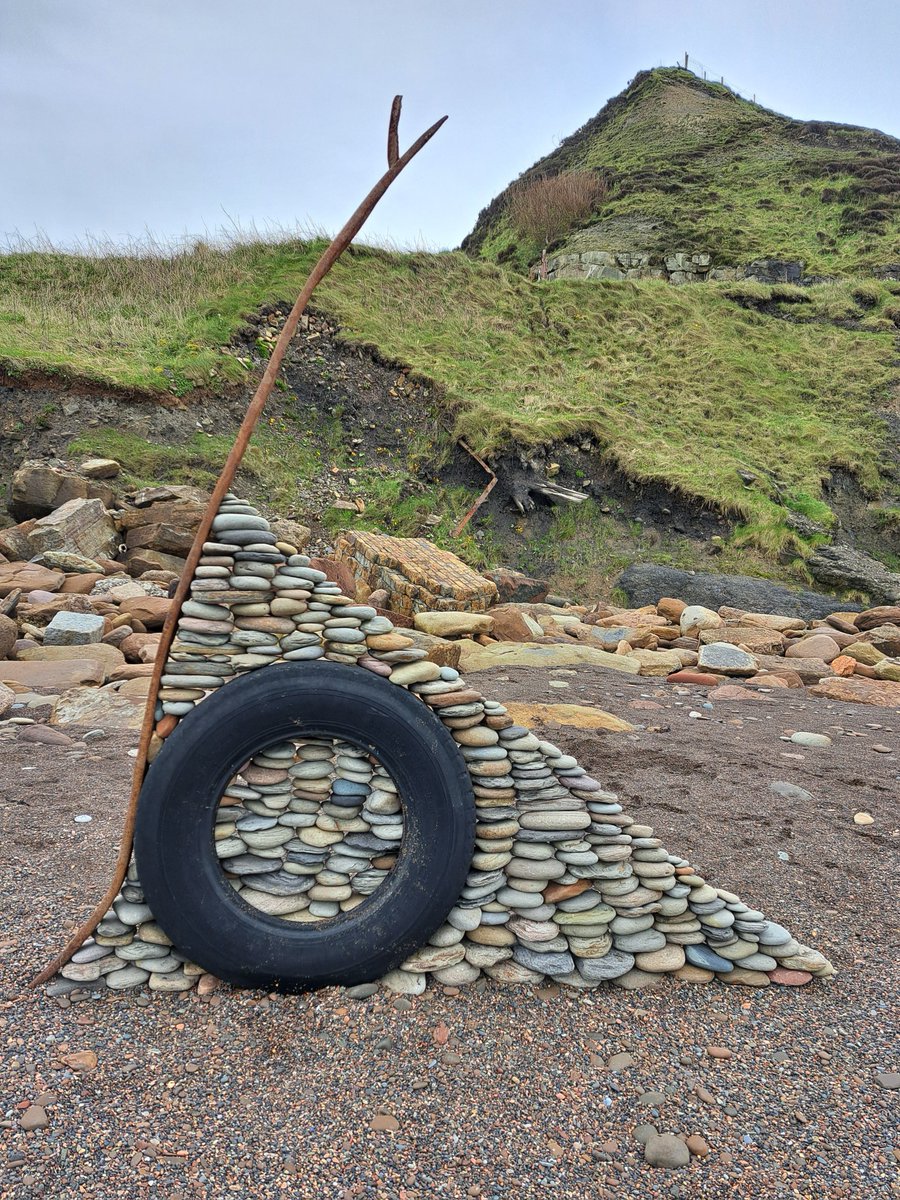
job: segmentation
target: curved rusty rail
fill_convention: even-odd
[[[233,480],[259,418],[271,392],[288,347],[312,293],[359,231],[393,181],[448,119],[444,116],[423,133],[404,154],[399,155],[398,130],[402,97],[395,96],[390,113],[387,149],[388,169],[371,190],[321,256],[303,286],[274,347],[266,369],[248,408],[200,523],[165,622],[156,656],[142,725],[129,802],[112,882],[103,897],[88,917],[72,935],[62,951],[30,982],[32,987],[40,986],[62,967],[92,933],[111,905],[123,882],[130,862],[138,800],[146,769],[154,726],[154,715],[161,678],[179,615],[216,513]]]

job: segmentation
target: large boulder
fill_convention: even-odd
[[[848,677],[835,677],[824,679],[809,689],[811,695],[819,696],[831,700],[896,708],[900,707],[900,682],[862,678],[855,675]]]
[[[98,688],[73,688],[62,694],[51,719],[52,725],[98,725],[108,729],[139,730],[143,721],[151,679],[147,677],[139,677],[117,684],[111,684]]]
[[[56,613],[46,627],[44,634],[44,646],[80,647],[101,642],[104,626],[104,617],[91,613],[81,613],[63,610]]]
[[[616,584],[634,605],[655,604],[661,597],[678,596],[690,604],[716,609],[723,605],[755,612],[772,612],[809,620],[822,619],[835,611],[836,602],[834,597],[804,589],[795,591],[767,580],[744,576],[689,572],[653,564],[637,563],[628,567],[619,578]],[[860,607],[841,603],[843,611],[858,611]]]
[[[146,572],[163,570],[172,572],[176,576],[180,576],[185,566],[185,558],[149,549],[137,549],[128,551],[126,558],[126,570],[133,576],[140,576]]]
[[[100,499],[71,499],[48,515],[37,520],[29,537],[37,555],[54,550],[74,553],[93,560],[110,558],[115,552],[118,536],[110,515]]]
[[[8,526],[0,531],[0,553],[10,560],[27,560],[32,558],[35,552],[30,539],[30,535],[36,522],[33,518],[16,525]]]
[[[861,631],[866,631],[883,625],[892,624],[900,626],[900,605],[882,605],[858,614],[855,619],[855,625]]]
[[[848,589],[860,589],[866,592],[876,604],[893,606],[900,603],[900,573],[892,572],[882,563],[859,551],[847,546],[833,545],[819,548],[807,560],[808,567],[815,579],[832,587]]]
[[[475,642],[464,639],[457,643],[461,647],[460,670],[465,675],[495,667],[505,668],[522,666],[548,668],[568,667],[583,664],[605,667],[625,673],[638,675],[639,663],[632,656],[612,654],[599,648],[582,644],[548,644],[497,642],[487,646],[482,646]]]
[[[9,510],[19,521],[46,515],[73,499],[97,499],[107,506],[113,506],[115,495],[109,486],[60,467],[37,462],[26,462],[13,476]]]
[[[493,570],[484,572],[484,576],[496,585],[500,603],[524,603],[544,601],[550,589],[549,583],[523,574],[505,567],[501,567]]]
[[[414,627],[419,631],[443,638],[470,637],[479,633],[490,633],[493,626],[493,618],[485,613],[453,612],[417,612],[414,617]]]
[[[34,644],[18,652],[17,662],[54,662],[74,660],[99,664],[103,671],[103,677],[99,682],[103,683],[111,673],[125,665],[125,655],[116,647],[102,643],[88,645],[52,646]]]
[[[55,661],[26,661],[0,662],[0,681],[15,688],[41,693],[56,692],[70,688],[102,683],[107,673],[104,663],[91,657]]]
[[[458,611],[483,612],[498,600],[497,588],[491,581],[476,573],[456,556],[421,538],[400,538],[379,534],[353,531],[345,533],[338,541],[334,557],[348,567],[356,579],[372,591],[385,588],[390,596],[390,608],[405,614],[427,611]]]
[[[61,571],[53,570],[28,562],[0,563],[0,599],[17,590],[27,593],[35,590],[55,592],[65,583],[65,574]]]

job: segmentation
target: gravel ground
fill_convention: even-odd
[[[900,773],[900,714],[884,709],[834,705],[782,690],[767,700],[718,702],[704,711],[705,693],[583,668],[575,672],[514,670],[474,676],[486,693],[504,700],[597,703],[644,727],[630,734],[590,734],[552,727],[543,731],[621,793],[634,817],[654,824],[671,849],[691,857],[711,881],[733,888],[834,960],[838,978],[801,989],[694,986],[670,980],[648,993],[483,986],[432,990],[413,1000],[381,994],[355,1003],[337,988],[296,998],[221,989],[206,998],[132,994],[54,1001],[26,989],[27,977],[59,946],[62,923],[82,915],[107,882],[130,778],[132,736],[114,734],[87,747],[38,745],[12,729],[0,734],[0,891],[5,919],[0,935],[0,1128],[0,1197],[99,1200],[239,1196],[382,1200],[667,1197],[844,1197],[860,1200],[899,1196],[897,1093],[879,1085],[877,1075],[897,1070],[897,796]],[[648,1167],[634,1130],[641,1125],[704,1138],[710,1152],[679,1171]],[[832,736],[830,749],[809,751],[780,739],[797,728]],[[47,1129],[21,1129],[20,1115],[38,1099],[48,1114]],[[786,801],[768,789],[774,779],[798,784],[812,799]],[[870,826],[853,825],[861,809],[875,818]],[[713,1058],[709,1047],[726,1047],[731,1058]]]

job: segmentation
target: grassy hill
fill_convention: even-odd
[[[339,324],[344,341],[368,348],[432,388],[456,435],[488,456],[590,434],[605,459],[631,480],[657,482],[737,522],[731,548],[753,547],[773,562],[826,538],[836,522],[824,485],[838,468],[849,473],[885,534],[900,530],[898,458],[900,283],[859,276],[870,267],[900,258],[900,208],[889,186],[900,164],[900,142],[876,132],[782,118],[678,69],[647,72],[529,174],[587,164],[611,172],[612,189],[587,233],[621,250],[629,229],[634,249],[710,249],[717,261],[744,262],[760,254],[804,257],[809,269],[848,277],[808,288],[713,282],[682,289],[657,280],[531,282],[519,269],[536,251],[515,241],[505,223],[502,195],[482,215],[463,252],[405,254],[355,247],[315,294],[316,307]],[[292,300],[322,244],[286,240],[100,256],[21,252],[0,257],[0,366],[10,375],[34,371],[190,405],[252,386],[272,342],[246,319],[267,303]]]
[[[581,249],[670,253],[674,251],[711,252],[716,265],[743,264],[760,257],[803,259],[809,274],[845,276],[900,262],[900,140],[877,131],[820,121],[796,121],[743,99],[724,86],[701,80],[685,69],[673,68],[642,72],[596,116],[520,176],[521,180],[578,169],[599,169],[610,182],[609,197],[585,224],[587,234],[577,241]],[[538,247],[522,243],[507,221],[508,189],[483,210],[462,248],[474,255],[523,267],[536,258]]]
[[[883,492],[884,425],[876,413],[896,405],[896,348],[900,285],[878,282],[835,284],[806,289],[739,284],[679,288],[657,281],[611,283],[561,281],[544,286],[461,254],[399,254],[357,248],[342,261],[317,294],[317,306],[337,319],[348,342],[367,346],[435,384],[461,435],[480,453],[497,453],[513,441],[533,446],[584,433],[594,434],[609,458],[634,480],[658,480],[743,521],[742,537],[772,552],[797,539],[786,523],[792,510],[829,524],[821,486],[833,467],[845,467],[873,497]],[[224,250],[200,248],[173,257],[90,259],[61,255],[17,255],[0,260],[0,362],[11,372],[35,368],[149,393],[201,399],[204,389],[248,381],[256,369],[244,346],[232,343],[248,311],[295,292],[320,247],[303,243],[255,244]],[[740,472],[757,476],[749,487]]]

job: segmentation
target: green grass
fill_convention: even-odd
[[[648,562],[684,570],[756,575],[795,585],[809,583],[809,577],[799,562],[790,566],[774,564],[763,552],[742,545],[739,538],[717,540],[718,553],[711,554],[692,538],[672,534],[664,538],[655,530],[616,514],[605,514],[595,500],[589,500],[576,507],[565,506],[554,510],[549,529],[540,536],[530,535],[524,539],[515,563],[516,568],[542,577],[549,576],[554,590],[563,595],[587,596],[610,595],[614,580],[634,561]]]
[[[452,530],[477,497],[477,491],[463,487],[427,486],[418,481],[416,467],[423,449],[414,440],[404,469],[395,465],[368,465],[350,457],[337,415],[321,423],[315,431],[305,431],[292,420],[289,405],[287,414],[265,420],[256,429],[241,467],[243,491],[251,501],[263,503],[268,511],[283,514],[292,513],[297,505],[298,484],[319,478],[332,467],[354,470],[352,493],[364,500],[364,512],[357,514],[326,506],[321,515],[322,524],[333,536],[346,529],[374,530],[401,536],[426,536],[440,546],[454,551],[474,567],[493,567],[500,557],[488,524],[469,528],[458,538],[452,537]],[[100,427],[81,434],[67,445],[71,456],[95,455],[115,458],[123,467],[121,482],[130,488],[186,483],[211,489],[233,442],[229,435],[194,434],[185,445],[163,445],[114,428]]]
[[[900,142],[876,131],[792,120],[744,100],[720,85],[702,81],[682,69],[661,69],[638,75],[629,87],[555,150],[524,173],[524,177],[567,170],[601,169],[611,180],[610,196],[577,237],[579,249],[640,250],[661,254],[680,250],[711,251],[715,265],[744,264],[758,257],[803,259],[810,274],[846,274],[895,261],[900,255]],[[503,192],[483,213],[464,246],[493,261],[507,261],[523,267],[536,258],[536,246],[522,244],[508,223]]]
[[[746,542],[774,553],[799,539],[784,523],[791,508],[829,523],[821,485],[832,467],[845,467],[873,497],[883,489],[879,462],[885,434],[874,409],[890,404],[896,373],[896,328],[869,331],[858,318],[883,321],[898,301],[889,284],[871,284],[862,306],[853,283],[810,288],[802,305],[785,289],[754,289],[752,305],[733,285],[708,284],[687,289],[658,282],[559,281],[543,285],[461,254],[402,254],[359,248],[342,260],[317,293],[316,304],[337,319],[348,342],[369,346],[436,385],[440,402],[453,412],[456,431],[480,454],[500,451],[514,440],[531,446],[590,432],[612,462],[634,479],[660,481],[742,520]],[[83,259],[64,255],[15,255],[0,259],[0,311],[19,314],[17,321],[0,323],[0,362],[13,370],[40,368],[164,395],[246,377],[252,364],[229,344],[246,315],[266,302],[293,296],[321,247],[290,242],[195,250],[166,258]],[[311,474],[324,431],[311,440],[263,422],[248,463],[269,458],[266,481],[278,503],[289,502],[294,480]],[[198,435],[189,450],[156,448],[198,480],[225,457],[226,445]],[[135,476],[154,477],[146,454],[130,458]],[[128,459],[128,446],[97,445],[91,449]],[[328,450],[343,454],[336,425]],[[747,487],[738,471],[753,472],[756,481]],[[386,514],[397,507],[391,496],[382,505]]]
[[[98,456],[114,458],[123,468],[122,481],[127,487],[138,488],[168,483],[186,484],[209,488],[214,485],[232,445],[233,437],[195,433],[186,445],[165,445],[151,442],[131,433],[107,427],[100,427],[85,432],[69,442],[68,451],[71,456]],[[245,468],[253,470],[255,456],[251,450],[245,460]]]
[[[226,349],[244,315],[255,310],[263,299],[292,295],[316,258],[317,244],[298,241],[280,243],[236,242],[217,248],[201,243],[175,252],[137,247],[134,254],[74,255],[48,251],[0,255],[0,363],[17,370],[38,369],[138,390],[166,391],[181,396],[200,384],[216,388],[246,379],[251,362]]]

